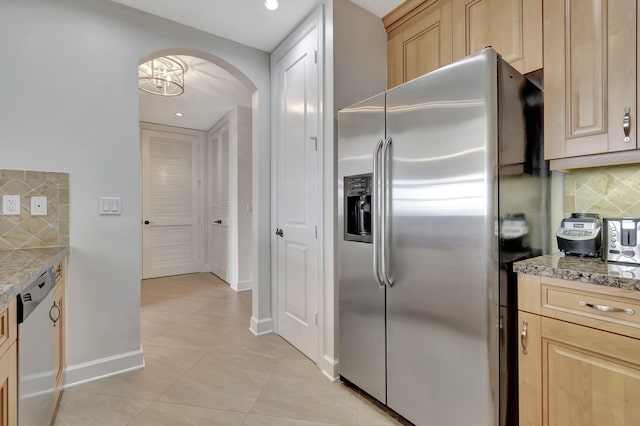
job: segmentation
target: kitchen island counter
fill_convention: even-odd
[[[0,309],[2,309],[26,287],[49,268],[52,267],[71,251],[67,245],[63,247],[42,248],[7,250],[0,250]]]
[[[618,264],[608,263],[599,258],[592,258],[573,256],[568,256],[559,253],[550,255],[539,256],[514,263],[514,272],[580,282],[628,290],[640,291],[640,267],[628,264]]]

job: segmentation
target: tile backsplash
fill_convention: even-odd
[[[65,246],[69,244],[69,173],[62,173],[0,169],[0,207],[2,203],[2,195],[20,195],[21,214],[16,216],[2,215],[0,209],[0,249],[8,249]],[[34,195],[47,197],[47,216],[31,216],[31,199]]]
[[[599,214],[601,218],[608,217],[640,217],[640,164],[593,168],[576,170],[565,176],[564,187],[564,213],[566,218],[573,212],[587,212]]]

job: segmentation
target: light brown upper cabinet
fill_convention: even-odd
[[[526,73],[540,69],[543,65],[542,42],[542,0],[454,0],[454,61],[489,46],[493,47],[505,60],[521,73]]]
[[[563,159],[571,157],[584,157],[575,162],[552,162],[552,168],[573,167],[590,166],[628,162],[620,154],[591,157],[586,161],[584,156],[632,150],[637,149],[637,42],[636,27],[637,5],[635,0],[543,0],[544,37],[545,131],[545,157],[549,159]]]
[[[487,46],[493,46],[502,57],[519,71],[525,73],[542,68],[542,0],[407,0],[382,19],[388,34],[388,87],[392,87],[481,50]]]
[[[393,87],[448,64],[453,61],[453,31],[452,0],[438,0],[417,2],[409,1],[402,4],[383,19],[388,35],[388,55],[387,59],[388,69],[388,88]],[[393,14],[406,10],[401,8],[413,5],[418,5],[406,15]],[[387,18],[394,20],[387,25]]]

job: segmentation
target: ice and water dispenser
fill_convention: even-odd
[[[344,201],[345,211],[344,218],[345,222],[344,231],[344,240],[372,243],[372,198],[371,194],[372,186],[372,174],[361,174],[363,175],[346,176],[344,179]]]

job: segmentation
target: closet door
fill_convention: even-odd
[[[198,218],[200,213],[199,188],[200,173],[199,168],[199,156],[202,137],[193,132],[177,133],[175,129],[164,131],[143,128],[141,133],[142,147],[142,199],[143,279],[200,272],[200,231]]]
[[[210,165],[209,182],[209,208],[208,221],[210,241],[209,246],[209,259],[212,272],[224,280],[228,282],[229,258],[229,242],[230,183],[229,174],[229,126],[226,124],[209,134],[209,159]]]

